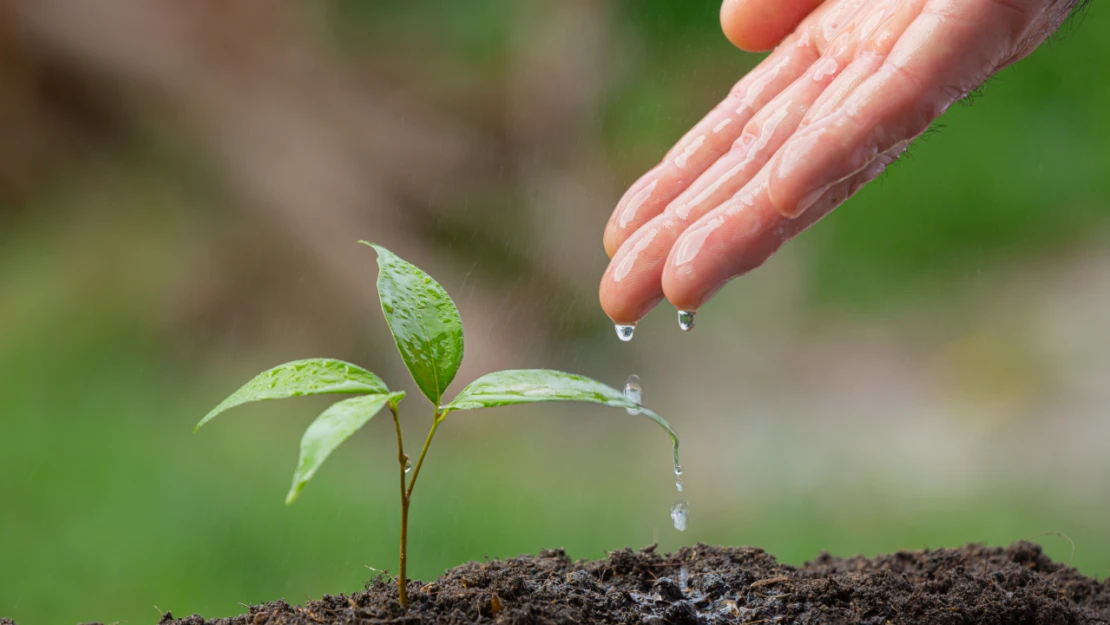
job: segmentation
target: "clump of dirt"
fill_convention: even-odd
[[[492,622],[510,624],[550,623],[667,625],[856,623],[865,625],[932,624],[1110,624],[1110,582],[1098,582],[1047,558],[1037,545],[1021,542],[1004,549],[972,545],[963,548],[904,552],[869,559],[861,557],[842,559],[824,555],[801,567],[785,566],[758,548],[687,547],[675,554],[659,555],[653,546],[637,552],[627,549],[612,553],[606,560],[574,562],[561,550],[546,551],[537,556],[462,565],[429,584],[414,582],[409,586],[410,608],[406,613],[398,604],[396,588],[386,578],[368,583],[365,592],[327,597],[297,607],[281,601],[252,607],[246,615],[209,621],[197,615],[176,620],[167,612],[158,625],[348,625],[390,623],[403,624]]]

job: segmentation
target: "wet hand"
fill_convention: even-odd
[[[725,0],[720,13],[725,33],[739,47],[753,51],[778,46],[667,154],[662,162],[634,183],[617,205],[605,230],[604,245],[612,260],[602,280],[599,294],[604,311],[618,324],[634,324],[665,297],[681,311],[696,311],[729,280],[758,267],[787,241],[819,220],[883,171],[954,102],[964,97],[996,72],[1028,55],[1058,27],[1076,2],[1058,0],[826,0]]]

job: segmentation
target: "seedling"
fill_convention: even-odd
[[[383,311],[401,356],[419,389],[433,405],[433,421],[414,467],[405,452],[398,408],[405,392],[391,392],[378,376],[356,365],[333,359],[309,359],[286,363],[259,374],[212,410],[198,423],[194,431],[228,409],[248,402],[323,394],[351,394],[360,396],[336,403],[322,413],[306,430],[300,444],[300,457],[285,503],[292,504],[331,452],[387,406],[392,414],[397,434],[401,512],[399,573],[397,580],[400,603],[407,608],[407,535],[408,515],[413,491],[425,458],[437,428],[450,413],[505,405],[558,401],[581,401],[632,410],[655,421],[671,438],[675,463],[678,467],[678,437],[667,421],[613,388],[586,377],[550,370],[508,370],[487,374],[470,383],[450,402],[442,405],[443,393],[452,381],[462,361],[464,348],[462,324],[456,305],[438,283],[421,270],[378,245],[361,241],[377,250],[379,270],[377,286]]]

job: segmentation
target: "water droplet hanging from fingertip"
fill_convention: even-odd
[[[617,335],[621,341],[626,342],[632,340],[635,329],[635,324],[615,324],[615,330]]]
[[[696,311],[691,311],[679,310],[677,314],[678,318],[678,323],[682,331],[689,331],[695,326]]]

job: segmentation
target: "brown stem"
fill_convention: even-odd
[[[437,409],[432,426],[428,434],[417,462],[413,471],[413,475],[409,483],[406,496],[406,500],[410,499],[412,494],[413,489],[432,439],[441,420],[443,415],[440,414]]]
[[[405,478],[408,461],[408,456],[404,453],[402,433],[398,415],[396,402],[390,402],[389,406],[395,423],[398,443],[398,456],[400,467],[401,522],[400,546],[398,588],[399,592],[399,602],[406,610],[408,606],[406,569],[407,567],[407,524],[409,496],[406,490]]]
[[[408,605],[406,568],[407,562],[407,530],[409,506],[413,489],[432,439],[443,415],[436,410],[432,426],[423,446],[421,453],[413,471],[413,475],[406,490],[405,483],[405,477],[408,458],[403,451],[401,439],[401,430],[395,406],[390,405],[393,412],[398,435],[399,457],[401,468],[401,524],[399,576],[398,578],[399,600],[402,606],[407,609]]]

